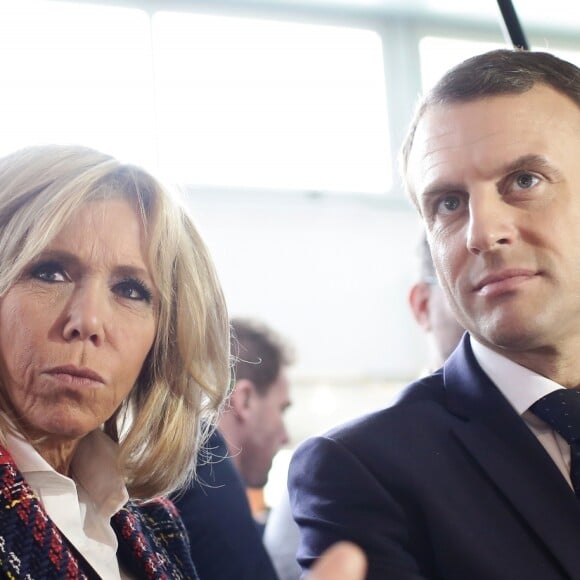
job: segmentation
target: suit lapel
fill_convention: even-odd
[[[450,410],[464,419],[454,430],[455,435],[467,451],[478,463],[495,485],[528,524],[571,577],[578,578],[578,551],[580,547],[580,503],[552,460],[534,435],[504,397],[478,366],[470,347],[465,337],[462,345],[449,360],[444,369],[444,377],[448,403]]]

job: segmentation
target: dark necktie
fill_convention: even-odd
[[[565,439],[570,445],[571,461],[570,466],[570,476],[576,494],[580,499],[580,391],[573,389],[560,389],[543,397],[531,406],[530,410],[549,425]]]

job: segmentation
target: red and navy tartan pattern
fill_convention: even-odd
[[[0,445],[0,574],[1,578],[33,580],[92,580],[99,577],[49,518],[39,499],[23,478],[9,453]],[[112,518],[111,523],[119,541],[118,558],[123,568],[135,578],[153,580],[196,579],[197,575],[191,562],[187,534],[173,504],[168,499],[159,499],[144,503],[129,502]]]

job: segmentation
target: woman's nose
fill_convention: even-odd
[[[107,306],[104,292],[99,287],[97,282],[76,287],[67,305],[66,317],[63,329],[63,335],[66,341],[79,340],[90,340],[95,346],[99,346],[102,342],[104,338],[104,324]]]

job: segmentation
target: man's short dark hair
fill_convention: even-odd
[[[265,395],[278,376],[283,367],[290,365],[293,361],[293,354],[290,348],[277,333],[263,323],[255,320],[239,318],[231,319],[231,349],[234,365],[234,380],[247,379],[253,382],[259,394]]]
[[[417,126],[427,108],[433,105],[441,104],[467,102],[486,97],[504,95],[525,93],[537,84],[546,85],[566,96],[580,107],[580,69],[575,65],[546,52],[500,49],[474,56],[464,61],[447,72],[420,102],[412,121],[401,151],[401,166],[403,179],[407,182],[407,166]]]

